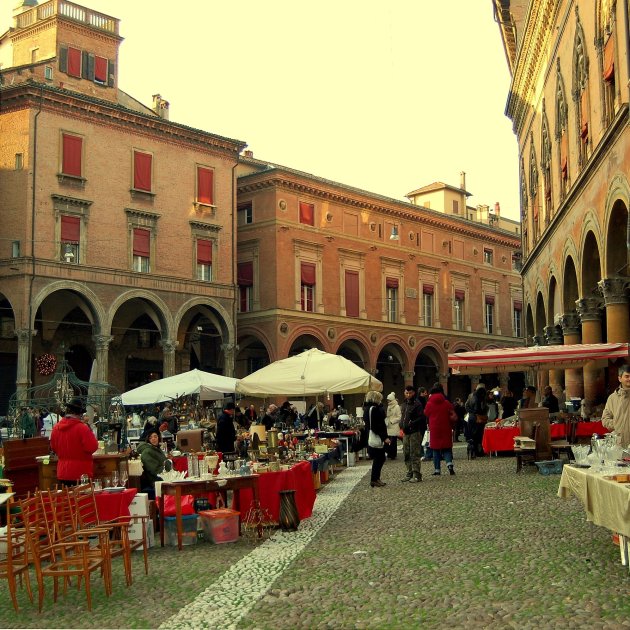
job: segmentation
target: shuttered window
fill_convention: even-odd
[[[66,134],[62,134],[62,174],[78,177],[82,176],[82,137]]]
[[[359,273],[356,271],[345,270],[345,292],[346,316],[351,317],[359,317]]]
[[[82,50],[72,47],[68,47],[67,52],[67,74],[77,78],[81,78],[81,72]]]
[[[108,79],[108,59],[100,56],[95,56],[94,61],[94,80],[102,84],[106,84]]]
[[[213,176],[214,174],[212,169],[201,167],[197,167],[197,202],[201,204],[213,205]]]
[[[152,155],[150,154],[138,151],[134,151],[133,156],[134,166],[133,181],[133,188],[142,191],[151,192],[152,188]]]
[[[300,202],[299,207],[299,223],[307,225],[314,226],[314,204],[304,202]]]

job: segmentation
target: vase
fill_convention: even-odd
[[[279,492],[280,496],[279,523],[280,527],[285,531],[292,530],[297,530],[300,522],[299,516],[295,500],[295,490],[283,490]]]

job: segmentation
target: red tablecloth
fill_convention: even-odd
[[[485,453],[504,451],[512,451],[514,447],[514,443],[513,438],[521,434],[518,427],[504,427],[499,429],[487,427],[484,431],[482,442],[482,446]],[[593,433],[602,434],[608,433],[609,429],[604,428],[600,421],[592,422],[579,422],[576,427],[576,437],[592,436]],[[550,436],[552,440],[566,437],[566,425],[563,423],[550,425]]]
[[[280,496],[278,491],[285,490],[295,490],[295,500],[300,520],[311,516],[316,494],[314,488],[310,462],[306,461],[297,464],[287,471],[263,473],[259,476],[259,492],[261,508],[267,509],[273,520],[277,521],[279,517]],[[252,498],[251,490],[244,489],[240,491],[241,511],[242,518],[246,517]]]
[[[129,507],[137,493],[137,489],[132,488],[119,492],[114,492],[100,491],[95,494],[95,498],[100,521],[112,520],[122,516],[130,516]]]
[[[188,472],[188,460],[187,456],[178,456],[176,457],[171,457],[173,463],[173,467],[176,471],[181,472]],[[199,461],[203,459],[205,455],[201,453],[198,457]]]

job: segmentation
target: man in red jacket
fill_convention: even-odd
[[[64,416],[53,428],[50,439],[51,447],[58,457],[57,470],[57,478],[60,483],[67,486],[76,485],[83,474],[93,477],[93,453],[98,449],[98,442],[90,427],[80,419],[85,410],[81,398],[75,397],[66,405],[66,412]]]

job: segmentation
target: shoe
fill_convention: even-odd
[[[422,478],[422,476],[417,474],[410,479],[409,480],[410,483],[414,483],[421,482]]]
[[[449,475],[454,476],[455,474],[454,468],[453,465],[448,465]]]
[[[386,483],[381,481],[382,480],[378,480],[370,483],[371,487],[382,487],[386,485]]]
[[[437,470],[432,473],[433,476],[440,476],[441,474],[441,472]]]
[[[422,456],[421,461],[431,461],[431,458],[427,457],[423,457]]]
[[[407,473],[406,477],[401,480],[401,482],[408,482],[412,479],[413,475],[412,473]]]

